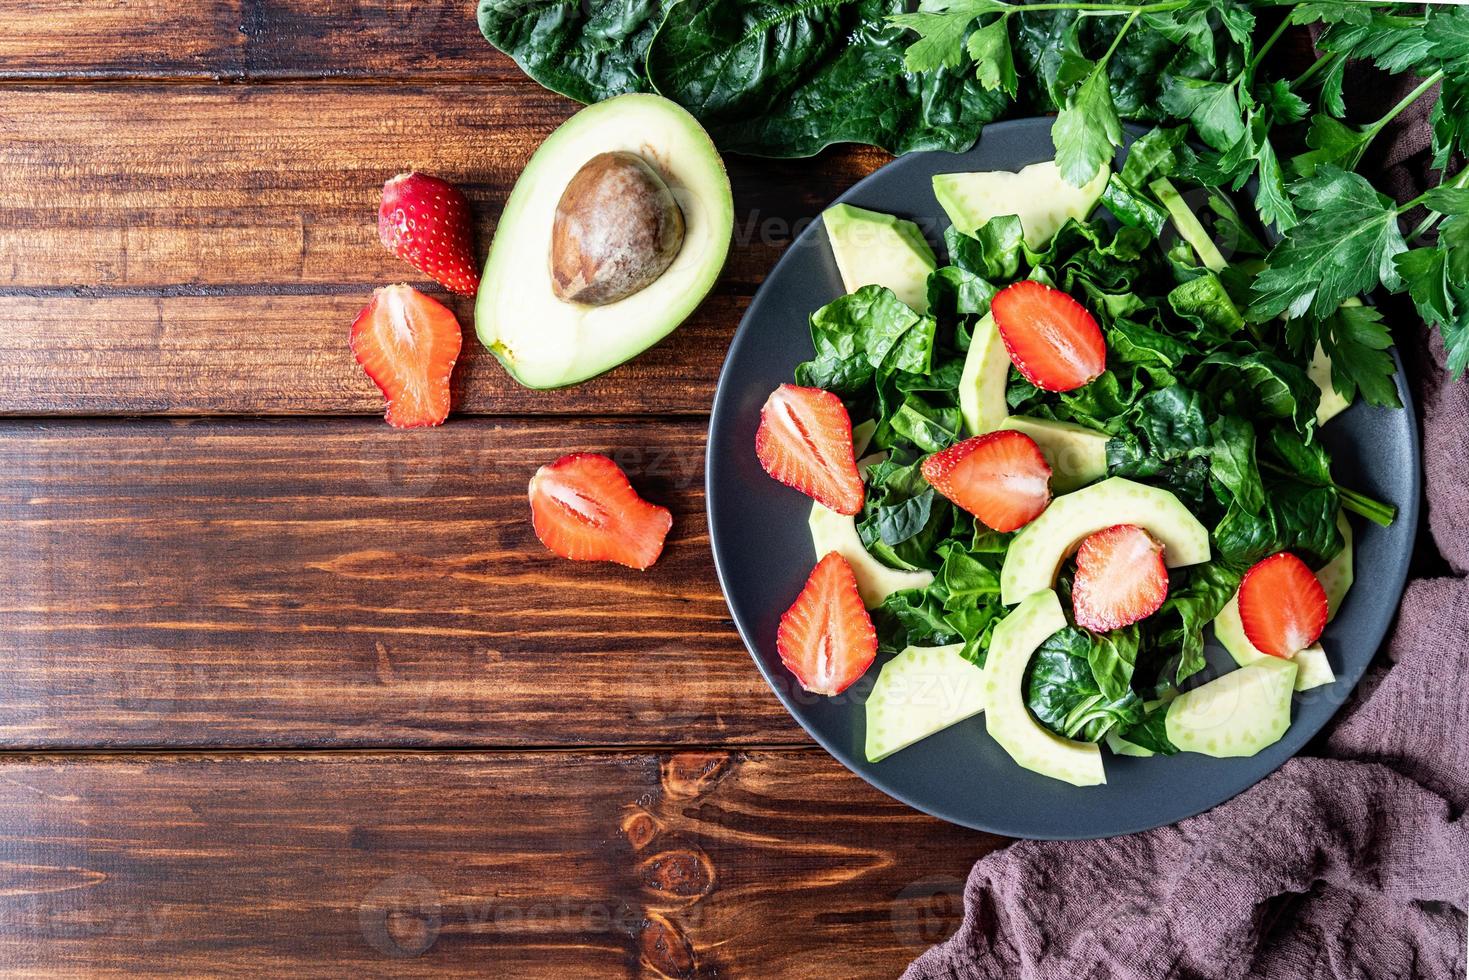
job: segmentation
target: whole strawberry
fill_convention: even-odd
[[[379,214],[379,232],[382,243],[393,254],[455,293],[472,295],[477,292],[480,279],[474,260],[471,212],[467,199],[456,187],[441,179],[415,171],[392,178],[385,184]]]

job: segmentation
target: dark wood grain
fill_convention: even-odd
[[[362,414],[380,411],[380,398],[350,357],[345,340],[351,321],[378,284],[424,280],[377,243],[376,210],[382,181],[407,167],[428,170],[460,183],[477,207],[481,253],[491,239],[500,207],[529,155],[575,105],[527,84],[493,91],[462,83],[410,88],[294,84],[263,87],[27,86],[0,90],[0,162],[9,177],[0,193],[0,310],[9,327],[0,342],[0,413]],[[526,391],[511,381],[472,337],[472,306],[455,302],[467,336],[457,408],[474,414],[706,412],[728,340],[749,296],[789,240],[829,199],[879,162],[878,153],[847,151],[798,162],[732,162],[737,201],[736,242],[722,284],[694,317],[654,352],[585,386],[551,393]]]
[[[287,976],[704,977],[895,977],[910,958],[954,928],[963,877],[974,860],[1000,840],[941,824],[881,795],[817,750],[773,753],[557,753],[393,755],[10,758],[0,764],[0,970],[6,975],[167,976],[240,975]]]
[[[6,0],[6,17],[0,23],[0,79],[64,78],[274,80],[300,78],[470,78],[489,84],[519,82],[519,69],[480,37],[474,0],[135,0],[124,3],[89,0]]]
[[[3,746],[359,746],[807,742],[759,677],[731,625],[710,561],[702,491],[704,425],[700,422],[454,421],[440,429],[403,433],[366,419],[310,422],[10,422],[0,430],[0,736]],[[575,450],[606,452],[621,464],[644,495],[673,509],[675,525],[661,561],[645,574],[604,563],[573,563],[551,556],[534,537],[525,495],[529,477],[540,464]]]

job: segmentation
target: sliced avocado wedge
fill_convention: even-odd
[[[823,212],[822,219],[846,292],[853,292],[863,286],[875,284],[887,287],[917,313],[927,313],[927,278],[937,268],[934,253],[916,224],[897,217],[844,204],[835,204]]]
[[[1228,264],[1202,224],[1172,183],[1165,177],[1161,177],[1150,183],[1150,188],[1167,210],[1179,235],[1193,248],[1205,268],[1217,274],[1227,268]]]
[[[884,664],[866,703],[866,755],[869,762],[876,762],[937,732],[981,712],[985,704],[985,683],[983,670],[962,656],[963,643],[940,647],[909,647]]]
[[[1207,562],[1211,556],[1208,531],[1170,492],[1119,477],[1112,477],[1059,497],[1037,518],[1018,532],[1009,547],[1001,570],[1001,595],[1003,603],[1013,605],[1040,591],[1052,589],[1062,562],[1088,535],[1115,524],[1134,524],[1146,529],[1163,544],[1165,565],[1175,567]]]
[[[1346,595],[1354,583],[1354,533],[1344,510],[1338,510],[1337,525],[1343,537],[1344,547],[1332,560],[1315,572],[1326,593],[1328,601],[1328,623],[1335,618]]]
[[[1037,444],[1052,470],[1051,488],[1057,493],[1069,493],[1106,476],[1108,467],[1106,447],[1110,437],[1106,433],[1072,423],[1020,416],[1008,416],[998,428],[1019,431],[1031,437]]]
[[[981,435],[997,429],[1008,416],[1009,408],[1006,397],[1011,360],[991,314],[987,313],[975,326],[962,370],[958,393],[961,415],[967,432],[971,435]]]
[[[1293,691],[1298,667],[1294,661],[1267,656],[1260,660],[1181,694],[1172,702],[1165,717],[1165,729],[1168,739],[1181,750],[1222,758],[1251,756],[1279,740],[1289,727]]]
[[[1241,668],[1268,659],[1278,659],[1257,649],[1249,640],[1244,631],[1238,608],[1238,595],[1235,594],[1214,620],[1215,637]],[[1324,649],[1319,642],[1298,652],[1291,660],[1299,667],[1295,678],[1295,690],[1303,691],[1334,682],[1335,677]]]
[[[1023,684],[1025,671],[1035,650],[1050,636],[1068,625],[1055,591],[1048,590],[1031,595],[995,627],[984,670],[986,681],[986,730],[1017,764],[1031,771],[1078,786],[1098,785],[1106,782],[1100,750],[1096,744],[1064,739],[1040,725],[1031,715],[1024,701]]]
[[[893,592],[915,588],[926,588],[933,580],[933,573],[926,571],[903,571],[890,568],[871,556],[864,546],[857,530],[854,517],[836,513],[814,502],[808,521],[817,560],[834,551],[840,553],[852,567],[863,603],[869,609],[877,608]]]
[[[551,388],[578,383],[634,357],[669,334],[696,308],[720,274],[731,242],[733,206],[728,177],[714,145],[694,117],[677,104],[654,95],[630,93],[582,109],[547,138],[524,169],[501,214],[485,268],[475,310],[477,334],[517,381],[531,388]],[[569,186],[594,159],[609,154],[634,154],[669,189],[682,217],[682,240],[669,265],[648,284],[617,300],[596,306],[557,298],[551,268],[553,232]]]
[[[957,231],[971,235],[993,217],[1014,214],[1020,218],[1026,244],[1033,250],[1042,250],[1069,218],[1084,220],[1094,208],[1110,177],[1110,168],[1105,166],[1083,187],[1075,187],[1062,177],[1054,160],[1029,165],[1018,172],[1000,171],[942,174],[932,177],[935,196]]]

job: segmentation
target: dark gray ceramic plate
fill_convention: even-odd
[[[1107,785],[1080,789],[1034,774],[1016,766],[986,734],[982,714],[872,765],[864,759],[864,702],[884,657],[851,690],[831,699],[802,692],[779,662],[775,644],[778,619],[799,591],[816,558],[806,524],[810,501],[766,476],[752,449],[761,405],[775,386],[792,380],[793,368],[812,355],[807,315],[844,291],[819,221],[797,238],[758,291],[730,347],[713,408],[707,456],[708,510],[713,551],[721,583],[735,622],[760,671],[793,716],[835,757],[885,793],[943,819],[985,831],[1027,838],[1093,838],[1129,833],[1175,822],[1226,801],[1280,766],[1315,735],[1347,697],[1384,637],[1402,593],[1418,517],[1420,457],[1413,412],[1355,406],[1323,430],[1343,482],[1399,507],[1400,517],[1388,530],[1355,518],[1357,583],[1322,639],[1338,679],[1330,685],[1296,696],[1293,725],[1282,740],[1250,759],[1218,760],[1192,754],[1144,759],[1105,756]],[[865,179],[836,200],[914,219],[936,240],[947,222],[930,189],[934,173],[1018,168],[1053,157],[1049,118],[991,124],[976,147],[964,154],[920,153],[904,156]],[[1210,643],[1208,679],[1233,666],[1224,650]],[[1410,396],[1399,378],[1399,392],[1406,405]]]

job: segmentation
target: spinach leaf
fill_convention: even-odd
[[[1243,510],[1252,515],[1259,514],[1265,503],[1265,493],[1256,458],[1256,435],[1254,427],[1241,417],[1233,415],[1220,415],[1209,424],[1212,441],[1210,457],[1211,474],[1230,492]],[[1285,431],[1278,427],[1272,431]]]
[[[1180,751],[1166,735],[1166,717],[1169,703],[1165,701],[1147,709],[1140,721],[1119,731],[1119,735],[1127,741],[1162,755],[1172,755]]]
[[[1152,624],[1159,649],[1172,652],[1168,661],[1176,661],[1171,680],[1178,683],[1205,667],[1203,630],[1221,611],[1238,588],[1241,572],[1222,562],[1216,561],[1172,571],[1168,597],[1155,615],[1156,621]]]
[[[480,0],[477,17],[482,34],[496,47],[510,56],[525,73],[546,88],[587,104],[622,94],[650,90],[642,71],[644,55],[656,29],[676,0],[600,0],[594,4],[563,0]]]
[[[1024,686],[1026,704],[1038,721],[1062,737],[1098,742],[1113,728],[1130,726],[1142,719],[1142,701],[1129,687],[1116,698],[1104,694],[1091,668],[1092,647],[1098,639],[1077,627],[1067,627],[1048,638],[1036,651],[1027,669]]]
[[[873,285],[838,298],[812,314],[810,324],[816,358],[797,366],[796,375],[799,384],[821,387],[842,395],[853,395],[872,382],[877,369],[923,373],[929,369],[933,347],[935,320],[915,313],[887,288]]]
[[[924,72],[910,72],[903,57],[911,35],[885,19],[906,9],[903,0],[681,0],[658,28],[647,50],[646,71],[654,89],[693,111],[724,150],[766,156],[809,156],[838,141],[869,143],[896,153],[935,149],[960,152],[972,145],[984,124],[998,117],[1010,103],[1002,92],[988,90],[969,71],[940,66]]]

